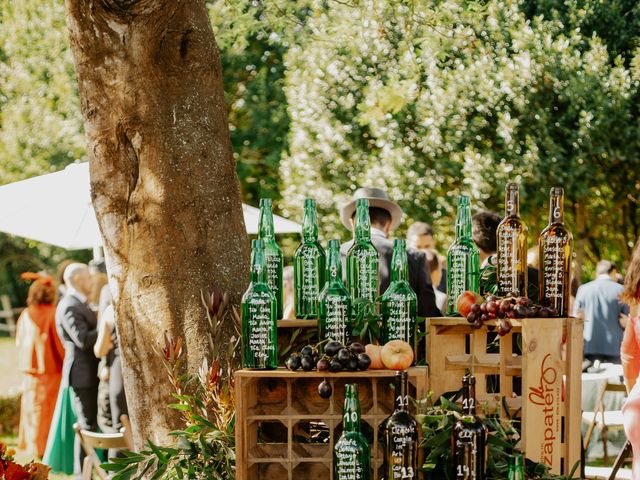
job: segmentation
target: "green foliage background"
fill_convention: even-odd
[[[584,253],[585,279],[600,256],[624,262],[639,233],[640,147],[639,143],[640,7],[633,0],[488,0],[480,1],[458,0],[269,0],[208,0],[209,12],[222,55],[231,133],[245,202],[256,205],[261,195],[275,198],[277,210],[299,220],[303,197],[312,194],[322,210],[321,228],[324,238],[349,236],[337,220],[336,210],[361,184],[383,186],[408,214],[400,232],[414,219],[434,223],[443,252],[451,238],[457,194],[469,193],[476,208],[502,209],[503,183],[513,180],[522,182],[522,214],[530,226],[530,246],[545,222],[549,187],[560,184],[566,189],[568,221]],[[82,123],[62,0],[0,0],[0,184],[56,170],[85,156]],[[69,253],[5,236],[0,237],[0,293],[10,293],[15,303],[24,299],[24,287],[14,280],[19,271],[55,264]]]

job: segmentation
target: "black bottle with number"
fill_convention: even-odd
[[[394,411],[381,425],[381,438],[383,443],[384,453],[383,480],[413,480],[417,478],[417,460],[418,426],[416,421],[408,409],[409,398],[408,393],[408,375],[406,371],[396,372],[395,381],[395,396]]]
[[[487,444],[488,430],[476,414],[475,377],[467,373],[463,378],[463,415],[456,423],[453,429],[452,440],[452,449],[456,480],[484,480],[486,476]]]

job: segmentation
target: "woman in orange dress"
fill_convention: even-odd
[[[640,301],[640,240],[635,247],[631,262],[630,262],[625,280],[625,287],[621,299],[630,306],[630,312],[621,346],[621,358],[625,381],[629,395],[623,407],[624,425],[626,434],[632,446],[633,454],[633,461],[632,480],[640,480],[640,383],[638,379],[640,372],[640,313],[639,309]]]
[[[24,273],[21,278],[33,281],[28,291],[27,307],[22,313],[18,321],[16,333],[19,367],[24,375],[24,385],[21,403],[19,438],[19,448],[33,455],[43,457],[60,384],[64,354],[64,349],[57,335],[55,323],[55,314],[57,293],[51,277],[32,273]]]

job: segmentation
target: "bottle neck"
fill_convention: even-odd
[[[408,376],[405,371],[400,374],[395,376],[395,393],[394,411],[408,411],[409,398],[408,393]]]
[[[391,274],[391,281],[408,281],[408,265],[406,249],[406,244],[404,240],[396,240],[394,243],[394,247],[392,259]]]
[[[371,228],[368,203],[368,200],[363,199],[357,201],[356,206],[355,233],[355,242],[366,242],[371,240]]]
[[[252,283],[267,283],[267,272],[264,255],[264,247],[256,247],[252,250],[251,259],[251,277],[250,279]]]
[[[463,385],[463,414],[465,415],[476,416],[476,406],[475,383],[469,382],[465,382]]]
[[[311,204],[305,204],[303,224],[302,230],[302,234],[303,242],[309,243],[310,242],[316,242],[318,237],[318,231],[317,216],[316,212],[315,203]]]
[[[552,194],[550,200],[549,225],[554,224],[564,224],[564,194]]]
[[[338,283],[342,283],[342,265],[340,252],[339,248],[339,244],[335,245],[330,242],[327,257],[326,277],[328,282],[333,284]]]
[[[348,432],[360,432],[360,406],[357,392],[357,388],[354,392],[353,388],[349,388],[346,395],[343,414],[343,431]]]
[[[274,240],[274,230],[272,208],[271,201],[265,201],[268,199],[262,199],[260,203],[259,231],[259,238],[265,241],[265,242]]]
[[[456,239],[471,238],[472,234],[472,222],[470,205],[468,203],[459,205],[457,213],[456,222],[456,227],[455,231],[456,235]]]
[[[505,216],[519,216],[519,190],[516,188],[508,188],[506,192],[505,199]]]

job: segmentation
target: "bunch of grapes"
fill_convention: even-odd
[[[491,320],[498,320],[497,327],[499,335],[503,336],[510,332],[512,328],[512,324],[510,319],[533,318],[545,318],[557,316],[557,312],[554,309],[535,305],[532,300],[526,297],[513,295],[501,299],[494,296],[488,296],[484,302],[472,305],[467,320],[473,328],[481,328],[483,324]]]
[[[365,348],[362,344],[355,342],[345,346],[336,341],[331,341],[326,344],[322,353],[319,352],[316,346],[308,345],[302,348],[299,353],[293,353],[285,362],[286,367],[291,371],[295,371],[301,368],[305,371],[310,371],[317,367],[317,371],[326,372],[333,372],[367,370],[371,364],[371,359],[367,353],[365,353]],[[329,382],[325,379],[320,384],[318,388],[319,395],[323,398],[329,398],[332,393],[332,388]]]

